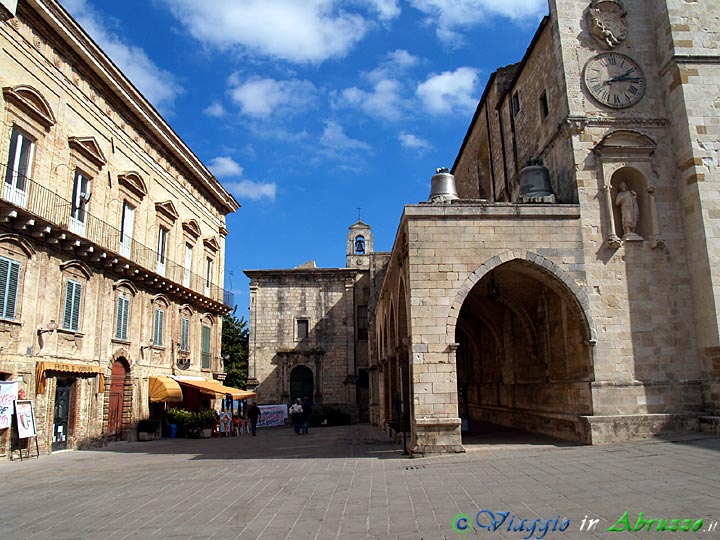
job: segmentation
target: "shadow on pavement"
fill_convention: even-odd
[[[124,442],[114,443],[100,449],[86,450],[86,452],[107,452],[128,454],[173,455],[183,454],[194,455],[193,459],[201,460],[210,459],[274,459],[345,458],[349,457],[385,459],[402,457],[402,446],[396,445],[381,430],[366,424],[356,424],[351,426],[311,428],[309,435],[296,435],[291,427],[287,426],[259,429],[255,438],[247,434],[233,437],[214,437],[207,439],[196,439],[166,438],[145,442]]]
[[[462,442],[467,451],[484,447],[493,446],[511,445],[516,446],[544,446],[561,447],[584,446],[579,443],[564,440],[545,435],[536,434],[508,427],[482,422],[473,422],[471,425],[471,432],[462,434]]]

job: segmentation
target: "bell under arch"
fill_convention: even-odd
[[[568,285],[550,270],[526,259],[510,259],[485,272],[475,283],[462,301],[454,329],[454,338],[458,346],[456,354],[459,414],[466,434],[482,423],[491,423],[583,443],[590,442],[585,416],[593,414],[591,386],[593,373],[591,329],[582,305]]]

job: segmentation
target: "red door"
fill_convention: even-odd
[[[125,386],[127,374],[127,370],[123,362],[118,360],[114,364],[112,369],[109,401],[108,420],[108,439],[121,440],[122,436],[123,410]]]

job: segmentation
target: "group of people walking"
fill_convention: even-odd
[[[296,434],[309,434],[309,430],[312,414],[312,403],[306,395],[303,400],[298,397],[293,405],[289,409],[289,415],[293,425]],[[252,436],[256,436],[257,423],[262,413],[261,410],[254,401],[249,407],[247,411],[247,416],[250,422]]]
[[[296,398],[296,402],[290,407],[289,412],[290,417],[293,424],[294,430],[297,435],[304,434],[309,434],[309,426],[311,421],[312,411],[312,403],[306,395],[303,400]]]

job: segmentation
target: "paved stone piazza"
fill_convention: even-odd
[[[510,513],[507,519],[548,520],[571,520],[564,532],[548,530],[544,539],[720,538],[720,531],[702,532],[715,521],[720,521],[720,438],[700,435],[671,440],[658,439],[607,446],[582,446],[507,430],[465,439],[466,453],[415,459],[402,458],[402,447],[391,443],[383,433],[365,423],[352,426],[314,429],[309,436],[297,437],[289,427],[260,430],[258,436],[199,440],[165,439],[149,442],[118,443],[99,450],[77,451],[0,464],[4,493],[0,514],[2,540],[119,540],[123,539],[184,540],[272,539],[423,540],[471,538],[498,539],[541,538],[541,533],[507,532],[507,524],[496,531],[469,529],[462,536],[452,529],[453,518],[464,513],[472,523],[479,510]],[[627,510],[632,528],[641,511],[644,519],[704,519],[699,532],[607,532]],[[593,532],[579,531],[584,517],[599,520]]]

